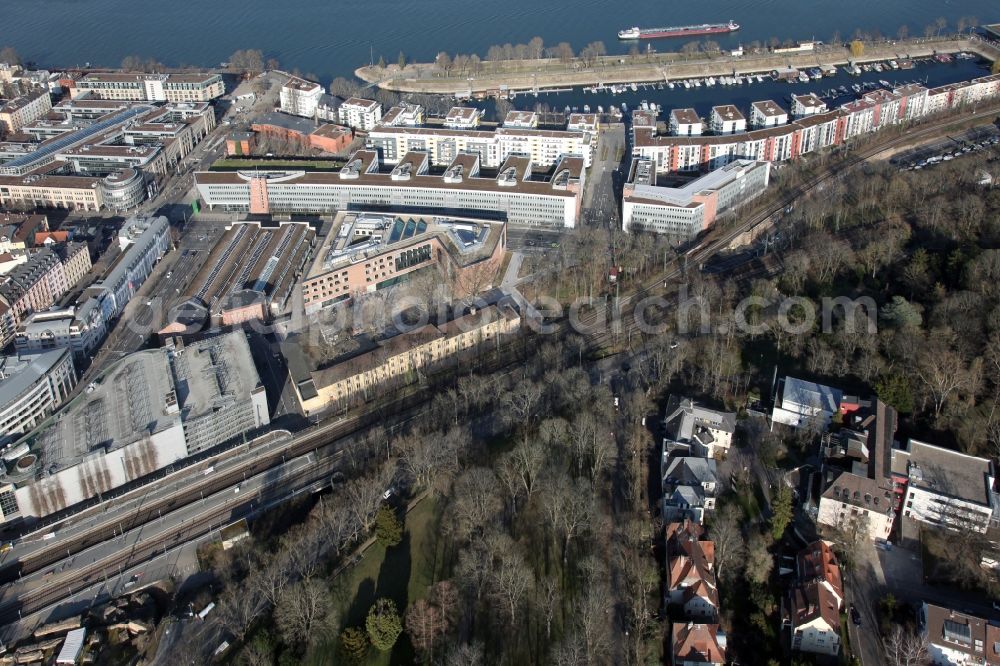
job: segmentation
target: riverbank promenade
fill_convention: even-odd
[[[622,83],[663,82],[697,78],[765,73],[788,68],[800,69],[836,65],[928,57],[941,53],[972,52],[992,61],[1000,57],[1000,50],[996,44],[975,36],[956,37],[863,43],[863,53],[854,54],[850,47],[818,44],[811,50],[789,53],[763,53],[738,56],[725,52],[715,54],[670,52],[590,58],[484,61],[474,68],[452,69],[446,73],[432,63],[411,63],[400,69],[397,65],[360,67],[354,73],[363,81],[387,90],[402,92],[459,95],[489,94],[505,90],[528,90]]]

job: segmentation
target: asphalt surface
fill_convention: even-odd
[[[582,221],[584,225],[594,227],[615,228],[620,226],[619,195],[627,167],[623,161],[626,154],[625,125],[619,123],[606,125],[599,133],[593,163],[587,179],[583,202]]]

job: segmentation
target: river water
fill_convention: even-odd
[[[695,3],[643,0],[621,3],[610,0],[487,0],[286,0],[282,2],[255,0],[181,0],[154,2],[139,0],[3,0],[0,45],[13,45],[24,58],[52,68],[80,65],[117,66],[127,54],[155,58],[168,65],[216,66],[239,48],[258,48],[290,70],[296,68],[327,83],[335,76],[350,76],[355,68],[381,56],[391,63],[401,51],[414,60],[430,60],[440,51],[485,54],[491,44],[527,42],[537,34],[550,46],[565,40],[578,50],[591,41],[603,41],[610,53],[626,53],[631,44],[617,40],[617,30],[634,25],[646,27],[732,20],[742,25],[741,31],[714,39],[725,47],[777,38],[830,40],[836,31],[845,39],[857,29],[894,36],[904,23],[912,35],[922,35],[925,27],[942,16],[953,29],[961,17],[974,16],[986,22],[1000,21],[996,0],[812,0],[705,0]],[[643,99],[668,107],[693,106],[703,112],[711,105],[730,101],[746,109],[751,101],[770,98],[780,102],[793,92],[820,91],[854,81],[846,76],[803,84],[766,83],[741,86],[628,92],[619,96],[584,94],[578,89],[570,93],[518,97],[515,106],[529,109],[542,102],[560,110],[565,106],[639,104]],[[868,75],[862,79],[925,80],[932,86],[968,78],[982,73],[975,62],[959,61],[948,65],[930,64],[910,71]],[[655,49],[678,49],[686,40],[654,40]]]
[[[735,20],[743,29],[715,40],[726,46],[778,38],[829,40],[836,30],[846,39],[857,28],[895,36],[900,25],[907,24],[911,35],[922,35],[925,27],[943,16],[953,28],[961,16],[975,16],[986,22],[1000,21],[1000,7],[995,0],[704,0],[695,3],[664,0],[501,0],[160,0],[3,0],[0,4],[0,45],[14,45],[24,58],[53,68],[84,64],[117,66],[125,55],[151,56],[168,65],[216,66],[237,49],[258,48],[287,68],[316,74],[324,84],[336,75],[349,75],[357,67],[382,54],[391,63],[400,51],[413,59],[431,60],[437,52],[485,54],[491,44],[527,42],[537,34],[548,44],[567,41],[578,51],[589,42],[602,40],[610,52],[628,52],[629,44],[617,41],[617,30],[634,25],[646,27]],[[685,40],[656,40],[657,49],[679,48]]]

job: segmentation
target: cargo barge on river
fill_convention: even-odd
[[[726,23],[708,24],[646,29],[634,27],[619,31],[618,38],[624,40],[649,39],[696,36],[715,34],[724,34],[739,30],[740,25],[731,20]]]

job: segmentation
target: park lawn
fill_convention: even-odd
[[[427,496],[406,516],[403,542],[388,551],[377,541],[365,552],[358,564],[346,570],[331,583],[334,608],[340,620],[341,629],[352,626],[363,628],[368,610],[378,597],[389,597],[395,601],[401,614],[415,601],[424,597],[428,586],[435,581],[435,568],[440,561],[439,524],[438,504],[435,496]],[[371,649],[368,664],[383,666],[393,664],[414,663],[413,650],[404,631],[392,652],[384,653]],[[336,635],[317,646],[306,662],[312,664],[335,664]]]

